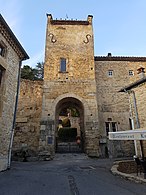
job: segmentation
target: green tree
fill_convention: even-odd
[[[44,74],[44,62],[38,62],[35,68],[33,68],[28,65],[23,65],[25,66],[21,68],[21,78],[25,79],[34,80],[43,80]]]
[[[21,70],[21,78],[24,79],[34,80],[34,73],[32,68],[28,65],[24,65],[23,69],[22,67]]]
[[[43,80],[44,76],[44,62],[38,62],[35,69],[34,70],[35,76],[37,81],[38,80]]]

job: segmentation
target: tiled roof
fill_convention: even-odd
[[[96,61],[124,61],[139,62],[146,62],[146,57],[130,57],[116,56],[95,56],[94,59]]]

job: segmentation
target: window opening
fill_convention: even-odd
[[[113,76],[113,70],[109,70],[108,72],[108,76],[111,77]]]
[[[66,72],[66,59],[65,58],[61,58],[60,63],[60,71],[62,72]]]
[[[106,135],[108,136],[108,133],[111,132],[116,132],[117,130],[117,123],[115,122],[105,122]]]
[[[133,70],[129,70],[129,76],[134,76],[134,74]]]
[[[116,124],[116,122],[112,122],[112,131],[115,132],[117,131]]]
[[[132,124],[132,120],[133,119],[129,118],[129,122],[130,130],[132,130],[133,129]]]

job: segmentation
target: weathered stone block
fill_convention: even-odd
[[[24,118],[16,118],[16,123],[27,123],[28,119],[26,117]]]

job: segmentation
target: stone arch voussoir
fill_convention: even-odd
[[[73,93],[68,93],[61,95],[56,98],[53,102],[51,110],[55,111],[53,113],[55,114],[56,108],[56,107],[59,102],[60,101],[65,98],[74,98],[78,100],[82,103],[84,110],[84,112],[88,112],[86,111],[89,110],[87,102],[81,97]],[[55,115],[54,116],[55,119]]]

